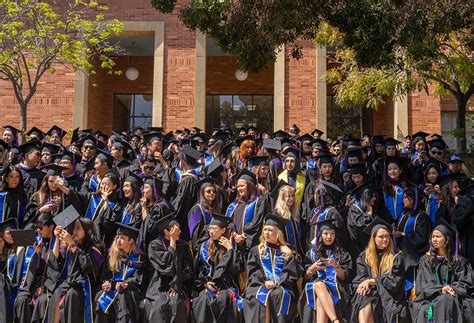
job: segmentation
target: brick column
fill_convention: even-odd
[[[327,86],[326,81],[323,75],[326,71],[326,47],[316,47],[316,128],[326,133],[322,136],[327,136]]]
[[[285,49],[283,45],[279,50],[277,54],[277,58],[274,64],[274,99],[273,103],[274,107],[274,131],[281,130],[285,130],[285,77]]]
[[[407,95],[399,98],[393,103],[394,115],[393,119],[394,123],[393,132],[394,130],[393,137],[396,139],[403,139],[409,133],[408,116],[408,99]]]
[[[194,101],[195,105],[195,115],[194,122],[195,126],[205,130],[206,120],[206,60],[207,56],[206,52],[207,46],[206,35],[199,31],[196,31],[196,47],[195,88],[195,97]]]

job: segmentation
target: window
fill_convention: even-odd
[[[114,97],[113,120],[113,130],[118,131],[125,130],[130,131],[134,131],[137,127],[141,127],[145,129],[152,125],[152,94],[115,94]]]
[[[456,129],[456,120],[457,116],[456,112],[441,112],[441,135],[443,136],[443,140],[446,142],[450,149],[456,149],[456,140],[452,133],[453,130]],[[466,139],[467,149],[470,151],[474,151],[474,122],[470,121],[474,119],[474,113],[467,111],[466,114]]]
[[[336,138],[345,134],[349,134],[357,138],[364,132],[372,133],[372,111],[373,110],[361,107],[354,107],[346,109],[338,107],[333,96],[327,96],[327,127],[328,137]]]
[[[206,100],[206,130],[211,131],[215,128],[226,127],[235,130],[241,127],[255,126],[259,129],[265,129],[269,131],[273,131],[273,95],[207,95]]]

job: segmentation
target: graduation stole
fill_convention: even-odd
[[[89,188],[90,192],[95,193],[99,188],[100,183],[98,179],[95,175],[92,175],[89,181]]]
[[[402,228],[398,227],[397,230],[406,233],[411,233],[415,231],[416,229],[416,225],[418,218],[421,213],[422,212],[418,212],[416,215],[412,216],[411,217],[410,213],[405,213],[400,221],[399,226],[404,221],[402,220],[406,217],[408,217],[408,218],[404,225],[403,230],[399,230]]]
[[[311,159],[307,161],[306,166],[307,169],[314,169],[316,168],[316,164],[315,160]]]
[[[296,177],[295,198],[295,202],[298,206],[301,205],[302,199],[303,199],[305,184],[305,176],[302,172],[298,172]],[[279,178],[287,183],[289,183],[288,178],[288,174],[287,170],[285,170],[278,176],[278,180]]]
[[[201,220],[202,219],[206,225],[210,223],[212,216],[210,212],[206,211],[201,202],[197,203],[197,204],[200,211],[196,210],[188,221],[188,223],[189,233],[192,234],[197,225]]]
[[[297,245],[297,237],[301,237],[301,227],[299,223],[294,222],[294,221],[295,220],[291,219],[287,223],[285,228],[287,241],[290,245],[295,246]]]
[[[18,247],[16,253],[10,256],[7,263],[7,274],[9,279],[12,284],[13,282],[15,270],[15,262],[21,250],[25,249],[23,262],[21,265],[21,283],[17,286],[12,286],[10,293],[10,297],[9,310],[12,314],[16,298],[18,294],[19,288],[23,287],[26,281],[26,277],[30,267],[32,258],[35,254],[35,250],[33,246],[29,246],[25,248],[23,247]]]
[[[432,192],[429,196],[429,197],[426,203],[426,212],[428,215],[431,221],[433,228],[435,227],[436,221],[436,214],[439,209],[440,205],[440,203],[437,199],[435,194]]]
[[[396,185],[395,195],[392,195],[394,196],[388,194],[384,190],[384,194],[385,204],[390,214],[395,221],[396,224],[401,217],[403,213],[403,189],[401,185]]]
[[[239,203],[238,201],[233,201],[228,207],[225,214],[226,217],[232,217],[233,215],[233,211],[234,213],[235,209]]]
[[[204,166],[206,167],[212,163],[214,159],[210,153],[206,152],[204,154]]]
[[[314,238],[317,242],[317,237],[319,233],[319,229],[317,224],[316,223],[321,221],[326,220],[327,214],[328,216],[329,211],[334,209],[334,207],[328,207],[324,209],[325,210],[321,212],[317,218],[318,219],[315,219],[317,214],[319,210],[319,207],[316,207],[312,212],[309,224],[312,226],[314,226]]]
[[[415,161],[416,159],[419,155],[418,151],[416,151],[412,154],[411,158],[411,162]],[[417,166],[420,164],[419,160],[418,162],[417,160],[414,165]]]
[[[86,276],[86,277],[80,280],[79,282],[82,288],[84,296],[84,302],[85,306],[84,311],[84,322],[87,323],[93,323],[93,304],[94,298],[93,291],[91,285],[90,280],[88,276]],[[93,247],[90,254],[91,258],[93,258],[97,259],[98,258],[94,256],[94,251],[102,260],[102,256],[100,252],[94,247]]]
[[[6,199],[8,192],[0,192],[0,212],[1,220],[0,222],[4,222],[6,220],[4,212],[6,208]]]
[[[141,262],[139,254],[130,254],[127,261],[125,262],[122,261],[118,272],[114,272],[113,277],[113,282],[122,282],[131,277],[136,271],[138,269],[143,267],[143,262]],[[105,314],[108,314],[108,310],[115,300],[119,292],[113,286],[111,290],[107,292],[103,292],[98,301],[101,309]]]
[[[238,159],[237,162],[237,168],[241,170],[243,169],[247,169],[247,170],[251,171],[251,164],[252,163],[248,162],[247,166],[244,165],[240,159]]]
[[[184,171],[178,166],[177,168],[176,166],[175,173],[177,182],[180,183],[182,178],[186,176],[191,176],[195,177],[200,173],[201,169],[202,166],[199,166],[193,169],[188,171]]]
[[[123,208],[120,222],[123,224],[128,225],[130,222],[132,217],[133,209],[131,211],[127,211],[127,206]]]
[[[283,292],[283,296],[280,304],[279,309],[278,315],[287,315],[289,310],[291,299],[291,295],[287,289],[281,286],[279,286],[282,272],[285,266],[286,262],[283,254],[280,250],[276,249],[274,251],[268,246],[266,246],[264,254],[259,256],[262,267],[263,268],[266,280],[273,281],[277,287],[275,288],[281,288]],[[264,306],[266,306],[269,295],[272,290],[267,289],[263,284],[258,290],[256,296],[257,300]]]
[[[337,275],[336,268],[327,264],[325,270],[317,270],[318,280],[322,280],[328,288],[331,294],[332,299],[335,305],[337,304],[341,298],[338,286],[337,279]],[[305,289],[307,303],[311,308],[312,310],[316,310],[316,300],[314,286],[316,280],[312,277],[311,281],[306,284]],[[311,259],[314,264],[317,261],[316,256],[317,256],[316,252],[313,247],[311,250]],[[335,259],[331,250],[331,254],[330,258]]]

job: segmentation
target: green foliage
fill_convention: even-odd
[[[31,0],[0,0],[0,79],[9,80],[12,84],[19,103],[23,111],[35,93],[40,79],[46,72],[55,73],[54,64],[62,64],[90,73],[94,71],[93,60],[99,61],[101,67],[113,71],[115,65],[111,55],[119,51],[118,47],[108,43],[108,38],[121,32],[123,25],[117,20],[106,22],[103,13],[107,8],[93,1],[79,0],[66,0],[52,6],[48,3]]]
[[[465,128],[455,128],[451,133],[454,137],[459,137],[457,138],[465,137],[466,133]]]

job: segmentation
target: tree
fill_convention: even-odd
[[[107,43],[109,37],[119,33],[123,25],[117,20],[106,22],[103,13],[107,8],[96,3],[83,0],[75,0],[61,1],[53,4],[31,0],[0,0],[0,79],[11,82],[15,96],[20,106],[21,112],[21,123],[20,127],[24,132],[26,128],[28,104],[37,90],[40,79],[47,73],[54,73],[56,64],[61,64],[94,74],[94,60],[98,61],[101,67],[107,69],[111,73],[120,73],[113,70],[115,64],[110,55],[119,52],[119,46]]]
[[[473,47],[471,2],[467,0],[315,0],[192,0],[179,11],[181,20],[191,29],[199,29],[212,38],[222,50],[238,57],[238,68],[255,72],[264,68],[276,59],[275,49],[285,45],[290,49],[293,57],[299,58],[303,52],[297,42],[302,38],[315,39],[319,44],[325,28],[336,28],[337,32],[330,35],[337,38],[339,50],[335,58],[341,63],[334,71],[327,72],[328,80],[341,82],[336,86],[336,94],[340,104],[363,101],[370,107],[375,107],[382,103],[384,96],[404,94],[415,88],[426,88],[429,82],[434,81],[455,97],[458,103],[458,129],[465,129],[465,109],[472,92],[472,57]],[[163,12],[173,12],[177,0],[151,0],[152,6]],[[465,149],[465,136],[459,140],[460,149]]]

